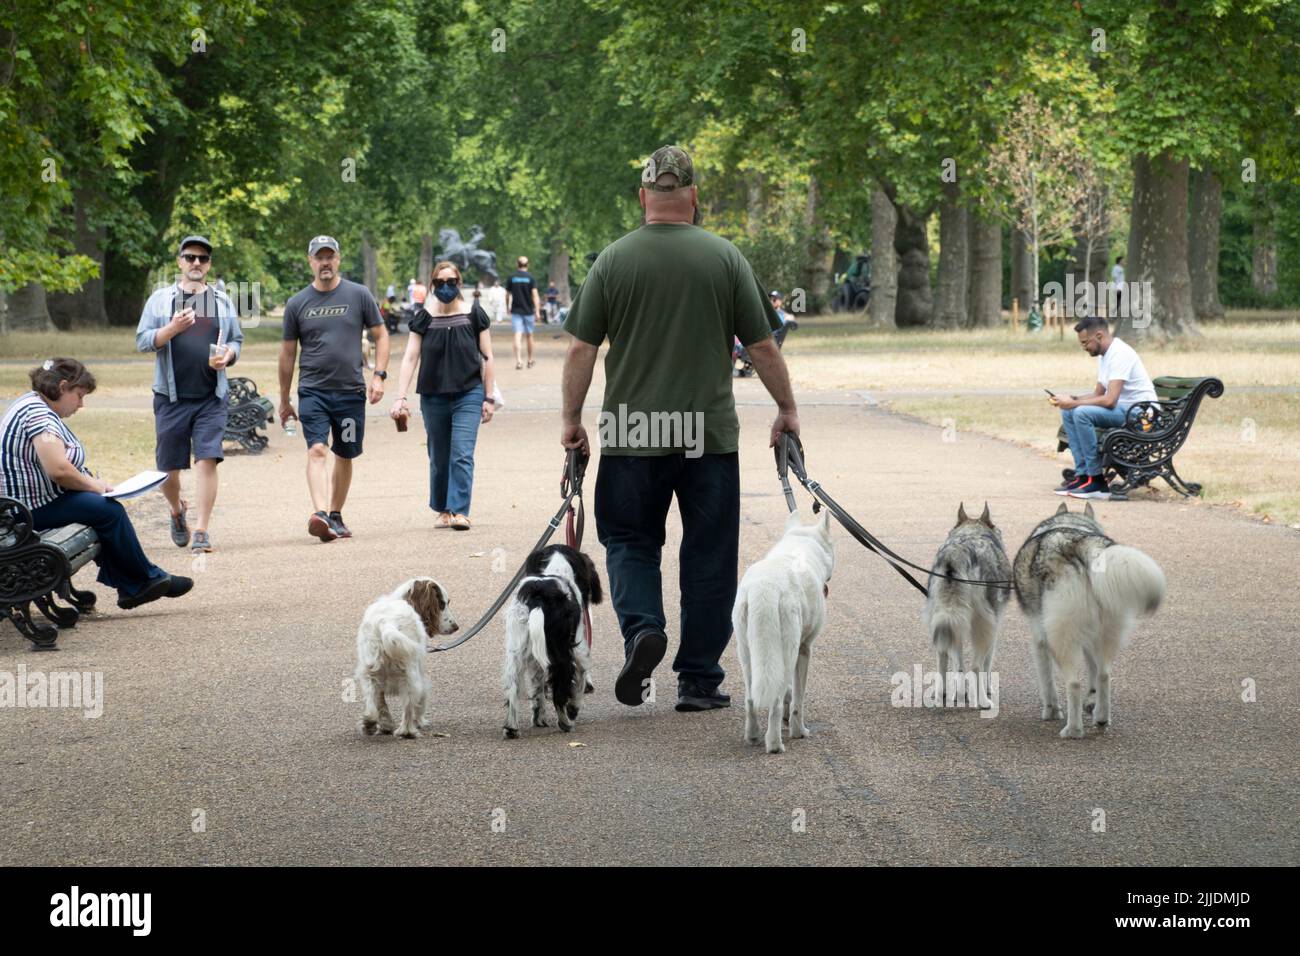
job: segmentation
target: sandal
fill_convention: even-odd
[[[450,527],[456,530],[469,530],[471,526],[469,518],[462,514],[456,514],[451,519]]]
[[[452,527],[452,515],[448,512],[440,512],[435,519],[434,524],[435,529],[444,529]]]

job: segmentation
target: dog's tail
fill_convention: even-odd
[[[1122,545],[1111,545],[1100,552],[1090,564],[1088,574],[1091,585],[1102,608],[1113,614],[1134,613],[1144,615],[1153,614],[1162,603],[1166,588],[1165,575],[1157,563],[1146,554],[1134,548]]]
[[[528,615],[527,622],[530,652],[535,659],[545,670],[549,665],[545,628],[545,616],[542,608],[532,608]]]
[[[750,698],[759,714],[767,711],[773,704],[784,700],[787,691],[793,684],[794,669],[802,633],[802,627],[797,607],[789,601],[782,601],[779,593],[771,589],[752,590],[743,613],[750,659]]]

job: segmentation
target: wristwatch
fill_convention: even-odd
[[[388,372],[381,370],[375,370],[373,374],[377,377],[382,380],[386,380],[388,376]]]

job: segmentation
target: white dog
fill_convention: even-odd
[[[459,629],[450,608],[447,593],[439,583],[429,578],[414,578],[405,582],[389,594],[377,599],[367,608],[357,633],[357,662],[355,676],[361,687],[363,702],[361,729],[367,736],[378,732],[406,738],[418,738],[420,729],[428,727],[429,683],[422,670],[429,634],[448,635]],[[400,694],[405,699],[401,721],[395,725],[387,699]]]
[[[745,690],[745,741],[753,745],[759,742],[758,713],[767,711],[766,751],[770,753],[785,752],[781,736],[783,706],[788,706],[790,739],[807,737],[808,730],[804,722],[806,685],[811,646],[825,624],[825,602],[835,558],[829,532],[829,512],[824,511],[816,524],[802,526],[797,512],[790,513],[783,538],[764,558],[750,567],[741,581],[732,614]]]

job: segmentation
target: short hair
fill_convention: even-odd
[[[29,377],[33,390],[52,402],[61,398],[60,382],[68,382],[68,390],[84,388],[88,394],[96,389],[96,379],[82,363],[72,358],[53,358],[30,370]]]
[[[1075,333],[1084,332],[1090,332],[1096,329],[1108,330],[1109,326],[1106,318],[1096,315],[1092,315],[1081,319],[1074,327]]]
[[[528,262],[528,258],[525,256],[519,256],[517,259],[517,265],[519,268],[523,268],[527,266]]]

